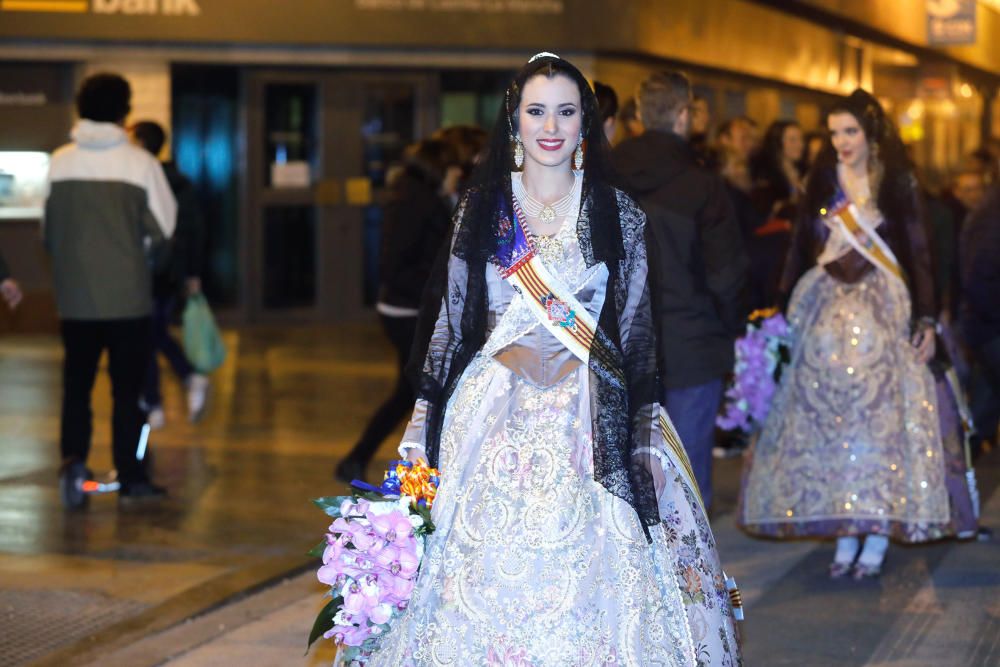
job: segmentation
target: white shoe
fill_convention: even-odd
[[[163,408],[160,406],[155,406],[148,411],[146,419],[146,422],[149,426],[151,430],[158,430],[164,428],[165,424],[165,414]]]
[[[208,377],[204,375],[195,373],[190,376],[187,381],[187,395],[188,403],[189,421],[194,422],[198,421],[201,417],[206,406],[210,382]]]

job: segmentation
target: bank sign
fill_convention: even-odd
[[[97,14],[184,16],[199,16],[201,12],[198,0],[0,0],[0,10],[7,12],[56,13],[68,13],[77,14],[90,13]]]

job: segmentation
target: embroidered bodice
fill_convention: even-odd
[[[489,334],[483,352],[491,356],[526,380],[539,387],[552,387],[583,363],[551,333],[539,324],[537,317],[528,307],[525,295],[518,294],[510,283],[502,278],[497,268],[491,264],[487,266],[487,286],[489,301]],[[546,268],[568,286],[579,301],[596,320],[604,303],[607,280],[607,268],[602,264],[596,264],[588,269],[577,236],[577,220],[580,208],[579,187],[577,198],[558,231],[550,237],[529,237]],[[520,173],[514,173],[511,178],[520,178]]]

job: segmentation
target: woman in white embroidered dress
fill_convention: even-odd
[[[551,54],[539,54],[524,67],[509,87],[489,151],[455,216],[455,232],[414,411],[400,453],[412,460],[427,458],[443,471],[433,513],[436,531],[430,538],[408,611],[386,635],[368,664],[387,666],[461,665],[565,666],[592,665],[741,665],[729,598],[710,529],[673,428],[656,401],[656,376],[643,227],[646,218],[632,201],[609,184],[608,150],[592,90],[575,66]]]
[[[930,259],[913,172],[897,132],[875,98],[860,89],[837,104],[826,117],[831,138],[812,167],[783,282],[783,290],[792,292],[787,316],[794,334],[791,359],[759,440],[748,455],[739,514],[740,525],[749,532],[770,537],[837,537],[836,551],[829,569],[831,577],[874,577],[880,573],[890,537],[905,542],[920,542],[956,535],[975,535],[975,525],[954,401],[944,382],[936,382],[929,365],[935,350],[934,301]]]

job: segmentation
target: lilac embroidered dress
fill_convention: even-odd
[[[846,239],[834,230],[817,262],[797,282],[787,311],[793,336],[792,354],[763,429],[746,460],[738,521],[747,532],[773,537],[832,536],[882,534],[904,542],[921,542],[975,530],[954,403],[943,382],[937,382],[927,364],[920,363],[910,342],[911,298],[905,283],[882,268],[870,267],[859,281],[848,283],[837,280],[823,267],[851,251]],[[883,219],[871,201],[858,208],[877,231]]]
[[[663,465],[667,483],[660,497],[662,523],[652,526],[649,541],[633,508],[594,481],[589,376],[586,366],[549,332],[492,264],[486,267],[491,329],[485,346],[466,369],[448,405],[442,432],[439,465],[443,478],[433,510],[436,531],[430,538],[409,610],[390,631],[369,664],[389,667],[433,665],[534,667],[618,665],[649,666],[739,665],[740,661],[730,605],[710,527],[678,461],[665,445],[653,453]],[[579,208],[579,177],[576,206],[554,237],[534,241],[544,264],[596,319],[606,296],[607,268],[601,262],[588,268],[581,254],[574,224]],[[641,215],[622,221],[626,245],[642,265],[633,277],[639,294],[646,274]],[[423,443],[423,406],[418,402],[403,445]],[[465,263],[452,255],[448,283],[464,284]],[[440,319],[431,346],[439,342],[444,324]]]

